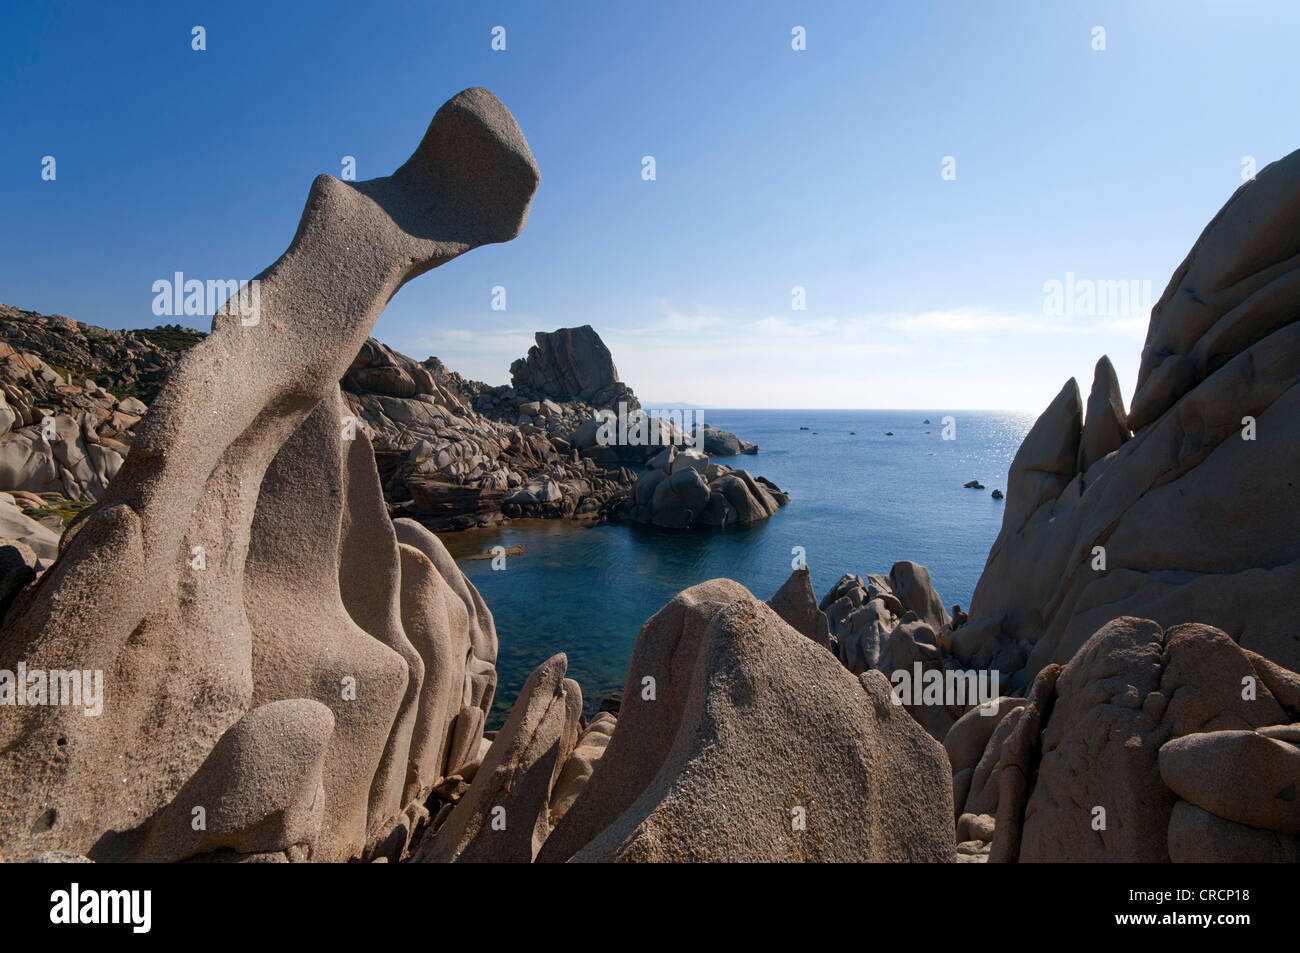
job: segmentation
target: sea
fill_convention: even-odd
[[[731,529],[668,531],[628,524],[588,526],[565,520],[533,520],[439,536],[493,612],[499,637],[498,689],[488,728],[500,727],[532,669],[558,651],[567,653],[570,676],[581,684],[588,716],[607,698],[619,695],[641,625],[682,589],[721,576],[743,583],[757,598],[767,599],[785,582],[800,557],[808,564],[818,600],[845,574],[887,573],[895,562],[908,559],[925,565],[944,604],[967,606],[1001,524],[1004,502],[992,499],[993,489],[1005,491],[1008,468],[1035,415],[1021,412],[917,410],[708,410],[696,411],[696,418],[758,445],[759,453],[716,460],[767,478],[790,496],[790,503],[765,522]],[[523,554],[506,556],[504,568],[493,568],[493,560],[467,558],[499,546],[523,546]],[[982,483],[984,491],[963,487],[971,479]]]

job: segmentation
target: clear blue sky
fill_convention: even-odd
[[[209,321],[154,317],[152,283],[177,271],[199,278],[249,278],[274,260],[292,237],[311,178],[355,155],[358,179],[389,173],[409,155],[439,103],[469,85],[490,87],[517,116],[543,173],[527,230],[511,244],[480,249],[409,284],[388,307],[374,334],[417,359],[435,353],[464,374],[500,384],[536,330],[590,322],[609,342],[622,375],[646,400],[738,407],[1042,408],[1071,374],[1087,389],[1095,358],[1109,352],[1131,396],[1147,313],[1046,315],[1044,285],[1051,280],[1148,281],[1155,300],[1202,228],[1241,182],[1244,155],[1264,165],[1300,146],[1300,6],[1291,0],[923,2],[351,3],[36,3],[8,5],[0,45],[0,302],[116,328]],[[492,286],[507,288],[507,311],[490,310]],[[191,50],[192,26],[206,27],[206,52]],[[656,157],[656,181],[641,179],[643,155]],[[791,50],[792,27],[805,27],[807,50]],[[490,49],[495,25],[506,27],[506,51]],[[55,156],[57,179],[41,180],[43,156]],[[791,309],[793,286],[806,288],[807,310]],[[956,179],[941,178],[944,156],[955,157]],[[1093,27],[1105,27],[1105,51],[1094,50]]]

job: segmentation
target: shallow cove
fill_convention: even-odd
[[[759,445],[758,455],[721,458],[716,461],[769,478],[791,496],[791,503],[763,523],[721,531],[670,532],[632,525],[587,526],[565,520],[528,520],[490,529],[441,534],[443,542],[481,593],[495,617],[500,644],[497,664],[499,684],[489,728],[500,727],[527,675],[548,656],[563,650],[569,657],[569,675],[581,684],[589,716],[604,698],[621,692],[626,666],[641,625],[682,589],[711,578],[728,577],[746,586],[759,598],[769,598],[790,574],[794,547],[803,546],[819,600],[843,573],[886,573],[894,562],[907,559],[926,565],[945,604],[966,606],[1000,527],[1003,503],[990,499],[993,488],[1005,491],[1007,470],[1035,415],[1019,412],[959,411],[733,410],[703,412],[703,420]],[[505,570],[492,570],[492,561],[465,558],[496,546],[525,545],[525,554],[507,557]],[[955,440],[942,440],[944,416],[955,418]],[[986,485],[983,491],[963,488],[973,478]]]

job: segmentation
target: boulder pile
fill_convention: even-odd
[[[619,506],[617,513],[623,519],[669,529],[700,527],[724,528],[765,520],[789,502],[789,497],[764,477],[753,477],[745,470],[714,463],[701,451],[668,446],[648,461],[646,470],[636,478],[631,497]]]
[[[108,355],[145,347],[129,332],[107,332],[57,316],[41,316],[0,305],[0,489],[57,494],[64,500],[88,502],[98,497],[121,466],[146,405],[133,396],[116,397],[89,377],[74,377],[72,370],[58,370],[37,354],[19,349],[24,341],[43,349],[57,340],[58,345],[50,350],[67,360],[78,360],[74,367],[101,369],[89,353],[76,353],[78,338],[88,346],[99,343],[89,332],[114,335],[126,343],[116,348],[103,348]],[[158,353],[158,362],[169,367],[174,361]],[[139,380],[128,372],[118,375],[121,380]],[[160,365],[149,364],[150,369],[161,372]]]

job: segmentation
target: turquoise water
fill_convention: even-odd
[[[713,577],[728,577],[746,585],[758,598],[769,598],[790,574],[793,547],[803,546],[819,600],[843,573],[887,572],[895,561],[909,559],[926,565],[945,604],[967,606],[1001,522],[1003,503],[990,499],[993,488],[1005,490],[1007,470],[1034,417],[1030,414],[1005,412],[887,411],[705,411],[702,420],[760,445],[759,454],[720,460],[770,479],[790,495],[792,502],[764,523],[723,531],[669,532],[629,525],[579,527],[565,521],[532,521],[441,537],[493,611],[499,635],[499,687],[492,725],[499,726],[527,675],[543,660],[561,649],[569,656],[569,674],[581,684],[588,713],[606,696],[619,693],[639,627],[680,590]],[[466,560],[468,554],[521,543],[526,552],[508,558],[505,570],[492,570],[490,560]],[[955,417],[955,440],[942,440],[942,417]],[[972,478],[986,485],[984,492],[962,488]]]

